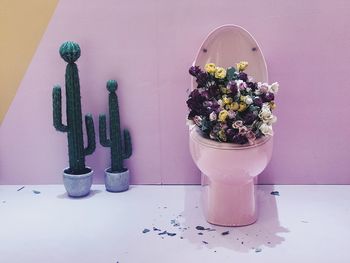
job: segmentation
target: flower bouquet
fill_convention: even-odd
[[[248,66],[248,62],[241,61],[235,67],[224,68],[218,67],[213,63],[209,63],[205,65],[204,72],[199,66],[192,66],[189,70],[190,75],[196,78],[197,88],[190,93],[187,102],[189,113],[187,118],[189,125],[196,125],[199,129],[204,137],[221,142],[241,144],[254,144],[254,141],[264,136],[273,136],[272,124],[276,121],[276,117],[272,114],[272,110],[276,107],[274,100],[279,87],[277,82],[270,85],[266,83],[256,82],[244,72]]]

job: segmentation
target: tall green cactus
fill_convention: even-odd
[[[129,158],[132,154],[132,148],[131,139],[129,131],[126,128],[123,133],[124,137],[124,148],[122,145],[120,122],[119,110],[118,99],[116,92],[118,85],[115,80],[109,80],[107,83],[107,89],[109,92],[109,109],[110,131],[110,139],[107,139],[106,122],[106,115],[99,115],[99,124],[100,144],[105,147],[111,147],[111,168],[110,172],[116,172],[118,173],[126,171],[123,165],[123,160]]]
[[[55,86],[52,93],[53,101],[53,123],[56,130],[63,132],[67,132],[68,142],[69,164],[69,170],[65,172],[72,174],[82,174],[86,173],[90,170],[85,167],[85,156],[93,153],[96,147],[94,126],[92,116],[87,114],[85,117],[85,121],[87,134],[88,144],[84,149],[84,145],[82,123],[82,117],[81,104],[80,89],[78,69],[75,61],[79,58],[81,53],[79,45],[73,42],[64,42],[61,46],[59,51],[60,55],[67,63],[65,78],[66,96],[66,107],[67,125],[62,124],[62,105],[61,86]]]

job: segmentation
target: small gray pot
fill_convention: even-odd
[[[83,174],[77,175],[65,173],[67,169],[64,170],[63,175],[63,180],[65,188],[69,196],[74,197],[81,197],[85,196],[89,194],[92,183],[93,170],[91,169],[92,168],[86,167],[90,169],[90,172]]]
[[[110,168],[106,168],[108,169],[105,169],[105,186],[107,191],[112,192],[121,192],[125,191],[129,189],[129,172],[128,168],[126,171],[120,173],[116,173],[110,172]]]

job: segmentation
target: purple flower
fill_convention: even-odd
[[[245,125],[251,125],[255,120],[257,116],[252,112],[250,112],[246,113],[243,117],[243,120]]]
[[[235,96],[237,94],[238,90],[238,89],[237,85],[235,81],[230,81],[228,84],[228,88],[231,92],[231,96]]]
[[[247,137],[241,134],[238,134],[234,136],[232,140],[233,143],[242,144],[244,144],[248,142],[248,141]]]
[[[203,102],[205,101],[205,97],[201,95],[198,89],[194,89],[190,94],[188,101],[187,99],[187,104],[190,109],[194,111],[198,112],[201,110]]]
[[[263,93],[261,97],[262,97],[263,102],[269,102],[274,100],[274,94],[270,92],[266,93]]]
[[[227,137],[231,142],[233,138],[233,137],[238,134],[238,130],[234,129],[227,129],[226,132]]]
[[[216,97],[220,94],[220,90],[218,86],[214,85],[211,85],[208,89],[209,97]]]
[[[260,107],[262,107],[263,102],[261,98],[259,97],[255,97],[253,100],[253,105]]]
[[[196,112],[192,110],[191,110],[188,115],[188,119],[190,119],[194,118],[197,114],[197,112]]]
[[[203,73],[203,72],[200,68],[199,66],[191,66],[189,70],[189,74],[195,77],[196,77],[200,74],[198,73]]]
[[[203,87],[206,86],[207,82],[208,82],[209,78],[208,74],[203,72],[201,72],[195,77],[197,77],[196,81],[199,87]]]
[[[198,104],[196,100],[192,98],[189,98],[186,103],[187,103],[188,108],[192,110],[192,111],[196,111],[199,110],[200,106],[200,104]]]
[[[251,82],[247,82],[247,87],[251,89],[253,91],[254,91],[258,88],[257,83]]]
[[[245,83],[248,79],[248,78],[247,74],[243,72],[239,72],[238,78],[241,80],[245,81]]]

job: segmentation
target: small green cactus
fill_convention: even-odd
[[[123,165],[123,160],[129,158],[132,154],[132,148],[131,139],[129,131],[126,128],[123,133],[124,137],[124,148],[122,145],[119,110],[118,101],[118,97],[115,91],[117,90],[118,85],[115,80],[109,80],[107,83],[107,89],[109,92],[109,109],[110,131],[110,139],[107,139],[106,122],[106,116],[102,114],[99,117],[99,130],[100,144],[105,147],[111,147],[111,167],[110,172],[114,172],[119,173],[126,171]]]
[[[84,145],[82,123],[82,119],[80,89],[78,69],[75,61],[79,58],[81,53],[79,45],[76,43],[68,41],[62,44],[59,51],[60,55],[67,63],[65,78],[66,96],[66,105],[67,125],[62,124],[62,104],[61,87],[57,85],[53,89],[52,98],[53,96],[53,123],[56,130],[63,132],[67,132],[68,142],[69,164],[69,168],[66,172],[70,174],[83,174],[88,172],[89,170],[85,165],[85,156],[93,153],[96,147],[94,126],[92,116],[87,114],[85,117],[85,121],[87,134],[88,144],[84,149]]]

